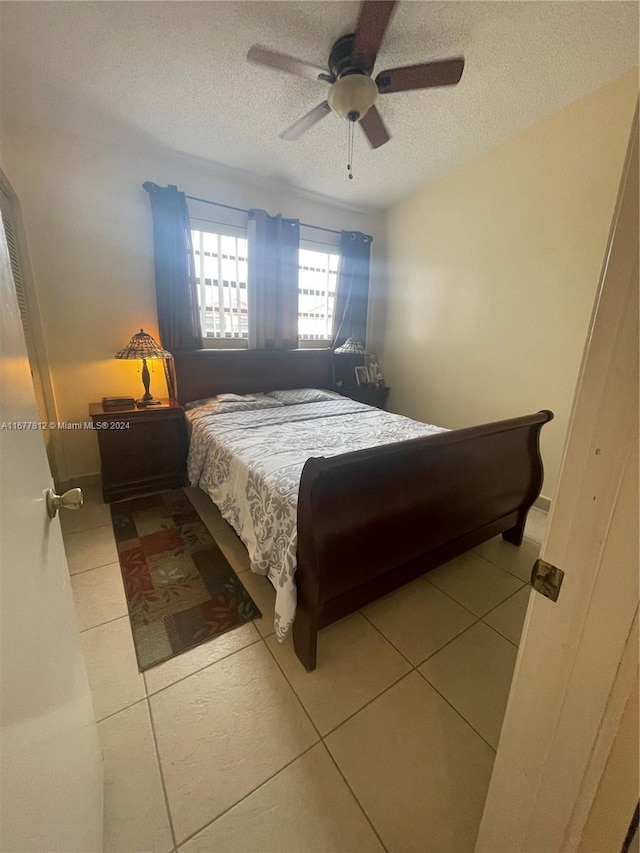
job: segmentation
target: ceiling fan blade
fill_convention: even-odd
[[[249,50],[247,56],[248,61],[313,81],[322,80],[332,83],[335,79],[328,70],[296,58],[281,54],[258,45],[253,45]]]
[[[280,138],[290,141],[296,140],[328,114],[331,110],[327,101],[324,101],[294,123],[288,128],[280,134]]]
[[[379,147],[389,141],[391,137],[376,106],[373,105],[359,122],[370,144],[374,149]]]
[[[441,61],[413,65],[382,71],[376,78],[376,83],[381,94],[452,85],[458,84],[464,68],[464,58],[460,57]]]
[[[358,20],[355,32],[354,53],[355,58],[365,62],[372,70],[385,33],[396,5],[396,0],[362,0]]]

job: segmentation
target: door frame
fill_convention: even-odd
[[[637,664],[637,614],[638,600],[637,549],[638,343],[638,112],[637,106],[575,396],[558,486],[552,504],[547,534],[541,552],[544,559],[566,572],[561,594],[555,603],[540,595],[531,595],[488,795],[476,845],[476,853],[554,853],[577,850],[596,790],[625,707],[634,687]],[[620,830],[623,838],[633,810]]]

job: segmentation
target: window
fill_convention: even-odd
[[[301,248],[299,252],[298,297],[298,340],[326,341],[331,339],[339,255],[331,253]]]
[[[203,337],[212,340],[236,340],[236,347],[248,338],[247,271],[248,243],[241,229],[229,228],[227,234],[198,230],[192,230],[198,300]],[[326,343],[331,337],[339,255],[322,244],[324,251],[309,247],[309,241],[305,240],[299,252],[298,305],[298,335],[300,341]]]
[[[243,237],[192,230],[192,234],[202,335],[206,338],[221,339],[246,339],[248,334],[247,287],[247,240]]]

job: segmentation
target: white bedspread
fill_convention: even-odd
[[[198,486],[208,494],[247,546],[252,571],[269,577],[276,591],[275,631],[279,641],[284,639],[294,619],[296,606],[295,582],[297,535],[296,527],[298,490],[302,469],[307,459],[314,456],[326,457],[440,432],[442,428],[418,422],[343,398],[329,401],[221,414],[208,414],[197,409],[187,412],[191,425],[191,438],[188,463],[189,478],[192,486]]]

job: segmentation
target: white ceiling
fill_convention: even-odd
[[[381,96],[379,108],[393,136],[391,142],[374,152],[357,133],[353,182],[346,179],[347,125],[332,113],[298,142],[284,142],[277,133],[325,98],[327,86],[249,65],[244,56],[254,42],[325,66],[332,41],[355,27],[358,2],[243,2],[0,2],[2,30],[3,96],[7,116],[85,133],[109,120],[141,132],[175,150],[263,176],[279,178],[298,187],[363,207],[384,207],[407,195],[413,188],[441,176],[638,64],[638,4],[634,2],[546,2],[511,2],[405,0],[397,7],[375,70],[463,54],[466,59],[465,73],[458,87]]]

